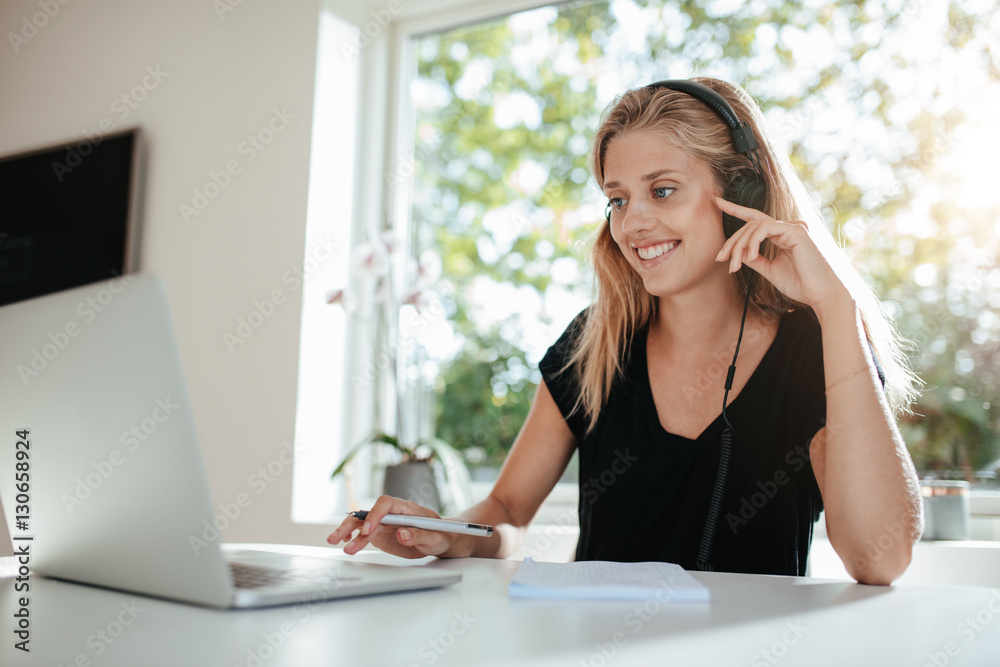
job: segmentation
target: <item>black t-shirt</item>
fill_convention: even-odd
[[[660,425],[649,382],[645,331],[638,331],[629,351],[622,351],[624,374],[615,381],[594,429],[588,434],[582,412],[570,413],[579,391],[571,370],[561,371],[587,311],[580,313],[538,365],[548,388],[576,438],[580,457],[579,533],[576,560],[659,561],[676,563],[694,570],[717,473],[724,424],[721,415],[695,440],[669,433]],[[729,470],[709,561],[715,571],[792,575],[804,575],[814,525],[824,505],[808,458],[809,443],[825,422],[826,407],[821,332],[812,311],[795,310],[782,315],[776,337],[750,378],[725,412],[735,432],[731,449]],[[723,386],[732,352],[707,371],[688,392],[696,392],[710,381]]]

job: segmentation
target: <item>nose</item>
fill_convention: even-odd
[[[654,223],[649,211],[647,204],[643,202],[629,202],[622,224],[622,228],[625,233],[630,235],[642,232],[652,227]]]

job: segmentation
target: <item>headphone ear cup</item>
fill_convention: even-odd
[[[765,184],[754,174],[744,174],[735,177],[724,194],[724,199],[739,205],[758,210],[762,210],[766,206],[767,192]],[[723,227],[726,238],[729,238],[744,225],[746,221],[723,212]]]

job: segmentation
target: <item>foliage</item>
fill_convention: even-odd
[[[994,36],[1000,28],[997,4],[963,0],[906,3],[878,0],[832,3],[621,0],[613,3],[573,3],[419,38],[417,42],[416,183],[413,210],[414,247],[440,253],[444,272],[455,285],[452,324],[465,344],[445,372],[437,408],[437,430],[459,448],[493,463],[502,459],[527,411],[534,388],[533,378],[504,382],[514,363],[532,367],[540,356],[522,308],[491,322],[483,302],[487,286],[532,289],[539,323],[553,323],[549,305],[556,299],[588,295],[583,240],[600,218],[599,192],[588,182],[587,148],[608,93],[661,78],[709,74],[738,81],[758,99],[777,140],[784,143],[794,167],[813,191],[828,224],[867,273],[904,336],[914,341],[912,365],[928,386],[903,427],[919,468],[979,469],[998,457],[995,398],[1000,380],[1000,278],[997,198],[967,201],[953,162],[969,113],[940,63],[975,63],[974,80],[995,95],[1000,77]],[[936,14],[947,15],[932,44],[910,38]],[[556,280],[555,264],[579,268],[574,280]]]
[[[473,341],[467,341],[467,347],[445,371],[443,376],[445,387],[438,402],[438,434],[465,454],[468,463],[485,466],[501,466],[509,448],[528,413],[536,382],[531,381],[532,372],[524,351],[506,341],[496,329]]]
[[[380,443],[391,447],[399,452],[402,456],[401,464],[414,462],[428,461],[437,454],[442,447],[448,444],[436,438],[419,441],[416,445],[410,447],[402,444],[397,437],[381,432],[377,432],[354,447],[345,457],[332,473],[330,478],[335,478],[344,471],[346,467],[361,450],[367,446]]]

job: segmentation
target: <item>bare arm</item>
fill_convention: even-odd
[[[415,558],[431,555],[443,557],[506,557],[517,549],[531,521],[565,469],[575,447],[575,439],[543,381],[538,388],[529,414],[504,464],[494,488],[486,499],[463,512],[456,518],[472,522],[494,525],[494,536],[488,538],[378,525],[381,518],[387,513],[401,513],[425,516],[438,516],[435,512],[409,501],[383,496],[373,505],[365,522],[349,517],[327,539],[332,545],[349,539],[355,529],[361,528],[361,533],[344,547],[345,553],[354,554],[369,543],[387,552],[404,557]]]
[[[812,463],[824,502],[829,539],[851,575],[862,583],[887,584],[902,574],[910,561],[913,545],[922,531],[922,505],[916,473],[882,391],[869,351],[859,311],[850,293],[822,251],[805,221],[777,221],[762,212],[717,199],[718,208],[749,222],[726,241],[716,260],[729,262],[731,272],[747,264],[789,298],[812,307],[821,324],[827,405],[827,426],[815,436],[810,448]],[[767,238],[777,248],[772,259],[759,254],[759,246]],[[834,243],[827,233],[827,243]]]
[[[824,364],[827,387],[827,426],[817,434],[810,446],[811,461],[824,502],[829,540],[850,574],[860,583],[887,584],[900,576],[909,564],[913,545],[922,532],[922,504],[915,470],[882,391],[878,376],[871,359],[859,312],[847,294],[822,309],[816,310],[822,330]]]

